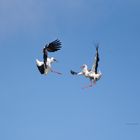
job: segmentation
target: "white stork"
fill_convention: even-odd
[[[72,75],[82,75],[86,77],[87,78],[89,78],[91,83],[88,87],[92,87],[94,82],[95,85],[97,80],[98,81],[101,77],[102,75],[101,71],[96,70],[98,69],[99,57],[98,49],[99,47],[97,44],[96,48],[96,50],[95,59],[93,65],[91,69],[88,69],[88,66],[85,64],[81,66],[82,70],[81,72],[76,72],[72,70],[70,71]]]
[[[55,72],[57,71],[52,70],[51,65],[53,62],[57,62],[57,60],[53,57],[49,58],[48,56],[48,52],[54,52],[60,50],[61,46],[61,42],[57,39],[56,40],[52,42],[47,45],[47,43],[43,49],[43,61],[38,61],[40,60],[36,59],[36,64],[40,73],[43,74],[47,75],[49,72],[53,72],[58,74],[62,74],[59,72]]]

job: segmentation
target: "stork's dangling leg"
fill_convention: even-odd
[[[96,85],[96,80],[95,81],[94,79],[93,84]]]
[[[83,89],[92,87],[93,86],[93,82],[91,78],[90,80],[90,85],[83,87]]]

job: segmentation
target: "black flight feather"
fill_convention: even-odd
[[[72,70],[69,72],[73,75],[77,75],[78,73]]]

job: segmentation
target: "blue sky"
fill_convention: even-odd
[[[140,58],[140,44],[139,40],[140,34],[140,1],[136,0],[117,0],[115,1],[109,0],[31,0],[0,0],[0,60],[1,58],[0,81],[1,85],[0,90],[0,139],[5,140],[85,140],[136,140],[140,140],[140,79],[140,66],[139,62]],[[62,77],[51,73],[47,76],[40,75],[35,64],[35,58],[42,59],[42,47],[48,42],[55,40],[57,38],[61,40],[63,48],[59,52],[49,54],[60,61],[52,66],[54,69],[63,73]],[[83,86],[87,85],[89,81],[83,77],[72,77],[69,72],[72,69],[79,71],[81,65],[85,63],[91,68],[95,51],[94,43],[100,42],[100,60],[99,67],[103,74],[102,78],[95,87],[88,89],[82,90]]]

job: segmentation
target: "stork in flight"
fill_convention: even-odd
[[[56,72],[57,71],[52,70],[51,65],[53,62],[57,62],[57,61],[54,57],[50,57],[49,59],[48,54],[48,52],[54,52],[60,50],[61,46],[61,44],[60,40],[56,39],[56,40],[48,44],[47,46],[47,43],[43,49],[43,61],[38,61],[40,60],[36,59],[36,64],[38,69],[41,74],[45,74],[46,75],[50,72],[54,72],[54,73],[61,74],[60,72]]]
[[[97,81],[101,78],[102,74],[99,70],[98,72],[98,65],[100,58],[99,60],[99,55],[98,50],[99,46],[97,43],[96,48],[96,52],[93,65],[91,69],[88,69],[88,66],[85,64],[81,66],[82,70],[81,72],[76,72],[72,70],[70,71],[72,75],[81,75],[85,76],[85,77],[90,79],[90,85],[87,87],[92,87],[94,82],[94,84],[96,84],[96,80]]]

